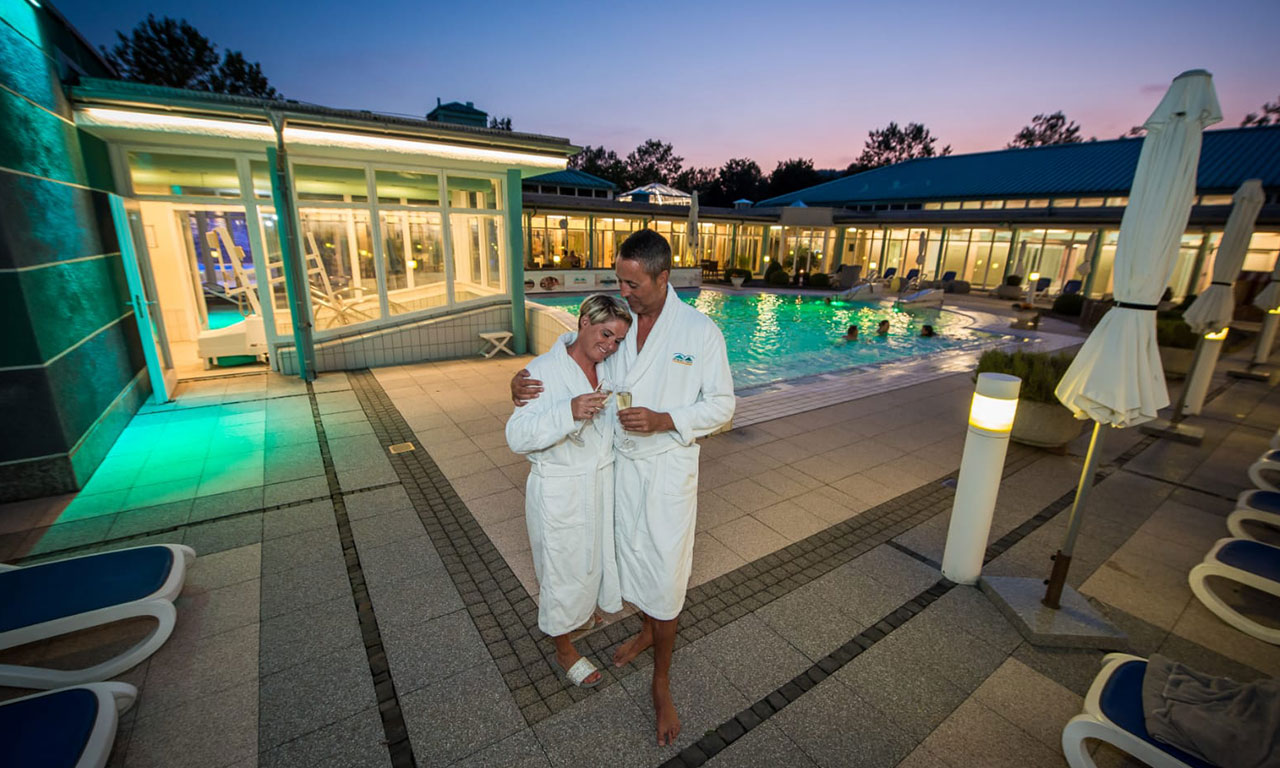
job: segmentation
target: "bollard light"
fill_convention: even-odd
[[[1280,308],[1276,308],[1268,310],[1267,309],[1268,314],[1275,315],[1280,315]]]
[[[1015,376],[993,373],[981,373],[978,378],[971,406],[965,443],[942,563],[942,574],[955,583],[976,584],[980,574],[1008,445],[1009,435],[1015,418],[1021,380]]]
[[[1029,276],[1029,281],[1033,284],[1040,279],[1040,273],[1036,272],[1032,272]]]
[[[1204,338],[1209,341],[1224,341],[1228,333],[1228,328],[1225,327],[1217,332],[1206,333]]]

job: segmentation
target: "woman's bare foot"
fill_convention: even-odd
[[[637,656],[652,645],[653,639],[651,626],[646,622],[638,634],[621,645],[615,652],[613,662],[616,667],[622,667],[629,663]]]
[[[655,678],[652,684],[652,696],[657,724],[657,746],[673,745],[681,730],[681,725],[669,689],[668,680]]]

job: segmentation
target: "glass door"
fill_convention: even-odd
[[[156,295],[155,281],[151,271],[138,202],[112,194],[109,198],[109,202],[143,351],[152,387],[152,399],[156,404],[170,401],[176,384],[176,375],[172,361],[162,315],[158,310],[159,305]]]

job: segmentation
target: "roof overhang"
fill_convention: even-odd
[[[289,103],[201,94],[166,88],[143,88],[124,83],[88,80],[88,84],[74,87],[70,92],[77,126],[107,141],[138,140],[141,135],[167,145],[215,142],[236,148],[249,147],[262,148],[277,141],[271,122],[274,115],[283,121],[286,146],[331,151],[386,153],[515,166],[529,175],[565,168],[568,157],[580,150],[566,139],[458,126],[443,127],[423,121],[370,115],[366,118],[342,111]]]

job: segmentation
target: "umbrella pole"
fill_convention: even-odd
[[[1192,362],[1170,419],[1170,427],[1176,425],[1182,421],[1184,417],[1183,411],[1192,382],[1195,376],[1202,357],[1205,340],[1203,334],[1199,334],[1193,356]]]
[[[1054,563],[1043,602],[1047,607],[1057,610],[1060,606],[1060,599],[1064,587],[1081,521],[1082,516],[1098,465],[1103,434],[1103,423],[1095,421],[1085,462],[1068,520],[1068,529],[1062,546],[1053,557]]]

